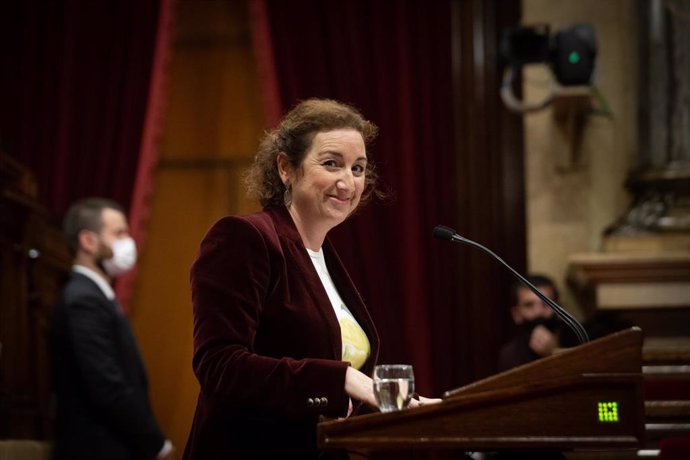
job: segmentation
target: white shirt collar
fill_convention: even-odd
[[[73,272],[79,273],[87,277],[96,283],[106,297],[110,300],[115,300],[115,294],[112,288],[105,278],[101,275],[93,270],[85,266],[76,264],[72,268]]]
[[[323,251],[323,247],[320,247],[318,251],[314,251],[306,247],[307,251],[312,258],[324,259]]]

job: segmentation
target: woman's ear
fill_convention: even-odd
[[[287,156],[284,152],[279,152],[276,158],[278,172],[281,179],[284,184],[290,182],[293,171],[292,170],[292,166]]]

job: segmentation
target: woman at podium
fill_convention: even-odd
[[[194,313],[194,345],[193,368],[201,386],[195,416],[184,455],[184,459],[293,458],[329,458],[316,448],[316,426],[321,416],[332,418],[346,417],[362,403],[376,408],[370,375],[379,352],[379,340],[372,319],[328,237],[329,231],[344,221],[377,190],[374,169],[367,147],[377,134],[377,128],[352,107],[332,100],[311,99],[296,105],[275,129],[264,136],[253,164],[245,178],[248,191],[259,199],[264,209],[256,214],[224,217],[207,232],[191,270],[192,297]]]

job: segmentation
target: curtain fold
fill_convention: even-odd
[[[167,90],[169,63],[171,56],[171,47],[174,30],[174,7],[176,0],[160,0],[160,5],[152,66],[146,107],[146,111],[137,164],[129,215],[130,234],[136,240],[140,251],[145,247],[149,217],[151,210],[151,203],[154,187],[154,176],[159,154],[160,139],[163,133],[167,103]],[[117,280],[116,287],[117,296],[126,313],[130,310],[129,301],[133,292],[136,273],[136,268]]]
[[[267,126],[272,127],[279,123],[283,111],[280,98],[276,72],[276,65],[271,32],[269,28],[266,0],[248,0],[248,6],[253,49],[257,64],[258,76],[261,89],[263,107]]]

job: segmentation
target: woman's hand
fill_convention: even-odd
[[[438,398],[428,398],[420,396],[416,396],[411,399],[408,407],[411,408],[427,405],[436,404],[442,402],[442,399]]]
[[[345,392],[353,399],[362,402],[373,408],[378,408],[373,391],[373,380],[361,372],[352,367],[348,367],[346,372],[345,381]]]
[[[375,398],[373,388],[373,380],[361,372],[351,367],[347,368],[345,380],[345,391],[352,399],[360,401],[373,408],[378,409],[378,405]],[[440,403],[443,400],[439,398],[428,398],[420,396],[415,396],[410,401],[408,407],[412,408],[420,406]]]

